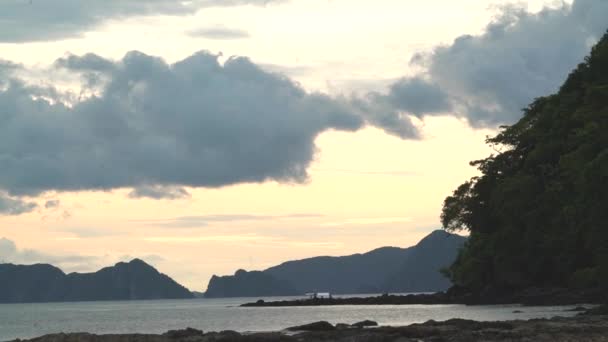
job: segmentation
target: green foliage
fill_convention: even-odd
[[[515,290],[533,286],[570,286],[580,288],[599,286],[608,287],[608,32],[589,55],[570,75],[557,94],[537,99],[524,110],[524,117],[512,126],[503,127],[498,135],[486,141],[501,153],[471,163],[483,174],[461,185],[445,200],[441,218],[444,228],[449,231],[466,230],[470,233],[469,241],[455,262],[446,272],[455,284],[475,290],[492,289]]]

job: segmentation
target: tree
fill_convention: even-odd
[[[455,284],[474,290],[490,288],[511,291],[529,287],[589,287],[608,286],[608,32],[592,50],[590,55],[569,76],[557,94],[539,98],[523,110],[524,117],[514,125],[502,127],[498,135],[486,141],[499,152],[485,159],[472,162],[481,172],[481,176],[473,178],[456,189],[453,194],[445,199],[441,218],[444,229],[450,231],[467,230],[471,237],[454,264],[446,272]]]

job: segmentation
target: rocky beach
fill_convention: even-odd
[[[48,335],[29,340],[18,340],[14,341],[50,342],[165,342],[186,341],[190,342],[235,341],[261,342],[272,341],[394,341],[408,342],[421,341],[444,341],[448,342],[483,341],[608,341],[608,311],[604,308],[593,309],[571,318],[540,319],[525,321],[521,320],[498,322],[479,322],[468,320],[454,319],[443,322],[428,321],[424,323],[398,327],[377,327],[374,321],[366,321],[352,324],[341,324],[333,325],[327,322],[318,322],[302,326],[289,328],[279,332],[249,333],[239,333],[234,331],[206,332],[194,329],[175,330],[159,335],[132,334],[122,335],[97,335],[82,333]]]

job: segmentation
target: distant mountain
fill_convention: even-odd
[[[218,277],[214,275],[210,281],[209,286],[204,297],[240,297],[263,296],[271,296],[277,293],[284,295],[295,295],[299,293],[286,281],[280,280],[267,273],[258,271],[248,272],[239,269],[234,276],[230,276]]]
[[[434,292],[446,290],[452,285],[451,281],[438,271],[444,268],[449,267],[455,260],[459,250],[467,239],[461,236],[448,233],[441,230],[437,230],[424,238],[414,247],[397,272],[390,277],[385,284],[385,292]]]
[[[127,300],[193,298],[192,293],[187,289],[141,260],[135,259],[128,263],[121,262],[111,267],[104,268],[94,273],[76,273],[66,274],[54,266],[42,264],[28,266],[24,265],[0,264],[0,303],[44,302],[77,301]]]
[[[278,296],[300,294],[311,292],[328,292],[339,294],[399,292],[421,292],[445,290],[450,286],[450,282],[440,274],[440,269],[453,263],[459,250],[467,238],[438,230],[425,237],[415,246],[407,248],[384,247],[366,253],[340,257],[319,257],[287,262],[263,271],[248,272],[240,270],[233,276],[211,277],[205,297]]]

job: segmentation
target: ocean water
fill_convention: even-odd
[[[231,299],[154,300],[150,301],[85,302],[71,303],[15,304],[0,304],[0,341],[6,341],[18,338],[30,338],[52,333],[67,332],[87,332],[100,334],[117,333],[162,333],[168,330],[191,327],[207,331],[236,330],[240,332],[275,331],[292,326],[323,320],[333,323],[353,323],[367,319],[376,321],[383,325],[404,325],[424,322],[428,320],[446,320],[452,318],[461,318],[485,321],[493,321],[517,319],[548,318],[556,316],[572,316],[576,312],[568,311],[574,307],[525,307],[514,305],[483,306],[443,305],[391,305],[259,308],[240,308],[240,304],[254,301],[260,298],[236,298]],[[267,298],[264,300],[278,300],[287,298]]]

